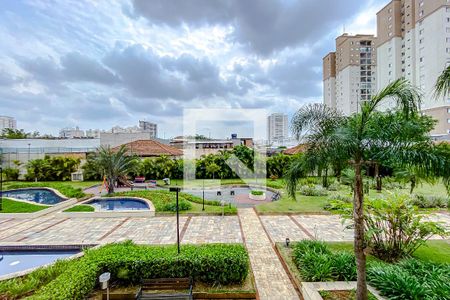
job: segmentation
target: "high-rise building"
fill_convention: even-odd
[[[81,138],[85,136],[85,134],[83,130],[80,130],[78,126],[74,128],[65,128],[61,129],[59,133],[59,137],[64,138],[70,138],[68,139],[75,138]]]
[[[150,133],[152,137],[156,138],[157,136],[157,124],[146,121],[141,121],[140,119],[139,124],[139,128],[140,128],[142,132],[148,132]]]
[[[274,113],[269,116],[268,117],[268,130],[267,128],[268,138],[269,142],[280,142],[282,143],[283,141],[288,139],[288,116],[284,114],[280,113]]]
[[[393,0],[377,13],[377,29],[378,39],[377,48],[378,64],[377,68],[378,82],[377,89],[381,89],[394,80],[403,77],[411,81],[423,94],[422,111],[438,119],[438,123],[432,134],[441,135],[450,134],[450,98],[444,96],[437,100],[434,96],[434,86],[439,75],[450,63],[450,2],[446,0]]]
[[[349,115],[358,111],[360,107],[360,102],[368,100],[373,95],[376,90],[376,74],[375,70],[376,66],[375,43],[376,38],[372,35],[349,35],[345,33],[336,38],[336,52],[332,52],[323,58],[324,103],[341,111],[345,114]]]
[[[13,117],[5,116],[0,116],[0,132],[4,129],[17,129],[17,125],[16,121]]]

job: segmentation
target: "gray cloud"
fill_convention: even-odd
[[[203,26],[207,24],[220,24],[227,25],[231,24],[234,28],[233,37],[240,43],[248,46],[259,54],[267,55],[277,50],[300,45],[306,45],[317,40],[324,33],[334,29],[337,25],[341,25],[343,20],[354,14],[364,5],[364,1],[354,0],[337,1],[333,0],[294,0],[290,1],[278,0],[232,0],[226,1],[192,0],[188,1],[182,0],[154,0],[150,1],[142,0],[133,0],[133,14],[147,18],[152,23],[161,23],[173,26],[179,26],[183,24],[194,26]]]
[[[220,77],[220,73],[218,67],[205,58],[199,59],[187,54],[184,54],[177,58],[165,56],[159,56],[150,49],[146,49],[138,43],[124,48],[117,47],[105,57],[104,62],[107,66],[114,70],[131,93],[137,97],[143,97],[165,99],[170,99],[189,100],[201,97],[221,96],[225,96],[229,93],[236,93],[240,94],[245,93],[249,85],[245,82],[240,83],[233,80],[224,80]]]
[[[112,72],[107,69],[97,61],[93,59],[76,52],[72,52],[61,57],[59,63],[50,57],[40,57],[31,59],[27,58],[18,58],[19,64],[37,80],[41,81],[44,83],[67,82],[77,81],[80,82],[90,82],[102,84],[110,84],[115,83],[119,80]]]

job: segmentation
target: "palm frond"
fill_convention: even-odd
[[[392,100],[396,102],[396,110],[401,110],[406,117],[416,114],[420,109],[421,100],[421,96],[417,89],[406,79],[400,78],[387,85],[387,86],[378,93],[372,97],[370,101],[366,102],[362,105],[362,114],[363,122],[367,120],[374,110],[375,111],[378,107],[383,101]]]
[[[434,96],[436,99],[447,96],[450,94],[450,65],[443,70],[443,71],[440,76],[439,76],[435,85],[435,89]]]

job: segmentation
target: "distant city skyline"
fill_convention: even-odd
[[[364,1],[350,0],[344,3],[333,0],[313,1],[258,0],[238,1],[145,1],[135,0],[105,1],[77,1],[75,6],[62,1],[53,2],[37,1],[1,1],[0,6],[0,32],[2,39],[0,50],[0,105],[2,114],[14,116],[25,131],[37,131],[57,136],[60,128],[73,127],[107,129],[119,124],[123,126],[134,126],[135,121],[147,117],[159,125],[159,135],[174,136],[181,131],[181,117],[184,108],[262,108],[272,112],[282,112],[290,116],[305,103],[322,102],[321,75],[321,55],[333,45],[333,37],[341,33],[344,26],[348,32],[375,32],[375,13],[387,1],[375,0]]]

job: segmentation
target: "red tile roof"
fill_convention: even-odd
[[[289,148],[283,151],[283,154],[290,155],[292,155],[305,152],[307,148],[307,145],[305,144],[300,144],[296,146],[295,147]]]
[[[179,156],[183,155],[183,151],[168,145],[166,145],[154,140],[138,140],[123,145],[127,148],[127,154],[134,154],[141,157],[150,157],[166,155],[167,156]],[[116,147],[112,150],[118,150],[121,146]]]

